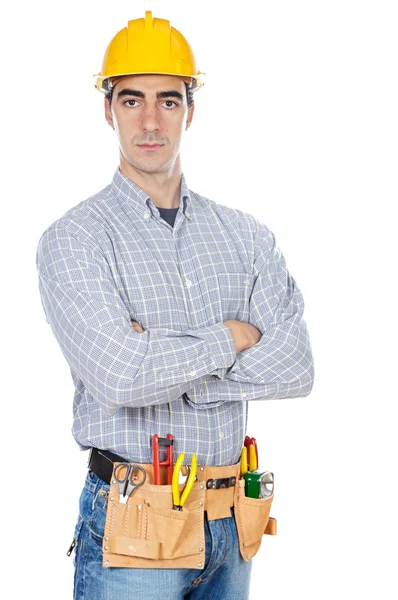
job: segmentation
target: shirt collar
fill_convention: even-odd
[[[124,198],[144,220],[148,220],[151,215],[149,208],[153,211],[158,211],[157,207],[153,204],[152,198],[134,182],[122,173],[118,167],[115,172],[112,181],[112,186],[116,194]],[[182,172],[180,183],[180,204],[183,208],[183,213],[186,218],[192,220],[192,204],[190,192],[187,186],[184,174]]]

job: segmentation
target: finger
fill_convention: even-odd
[[[132,325],[135,331],[140,332],[138,333],[143,333],[144,331],[144,330],[141,326],[137,321],[132,320]]]

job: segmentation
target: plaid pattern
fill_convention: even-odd
[[[73,435],[82,450],[92,446],[113,451],[131,461],[151,463],[151,437],[155,432],[164,437],[171,432],[175,439],[174,453],[186,452],[186,463],[196,452],[199,464],[224,465],[238,462],[246,431],[248,400],[307,396],[312,389],[314,373],[311,347],[303,315],[304,301],[270,230],[256,218],[245,212],[218,204],[188,189],[182,173],[180,191],[180,205],[173,228],[162,217],[148,195],[117,168],[110,186],[72,208],[48,227],[39,240],[36,258],[41,298],[46,318],[70,368],[75,387],[73,410]],[[260,342],[251,348],[236,354],[232,334],[223,321],[233,319],[254,324],[263,333]],[[146,332],[137,334],[132,327],[131,319],[137,320]]]

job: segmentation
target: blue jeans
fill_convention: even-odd
[[[74,600],[176,600],[199,600],[203,599],[220,600],[248,600],[252,561],[245,562],[240,554],[238,538],[233,509],[231,517],[208,521],[206,511],[204,520],[206,548],[204,569],[166,569],[106,568],[102,567],[102,540],[104,533],[106,510],[106,493],[110,487],[89,469],[79,501],[79,515],[75,530],[75,538],[77,542],[74,552]]]

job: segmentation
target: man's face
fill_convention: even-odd
[[[115,130],[119,140],[122,155],[121,160],[138,170],[148,173],[153,173],[172,170],[179,152],[183,133],[189,126],[193,115],[194,105],[188,110],[185,86],[182,78],[168,75],[146,74],[121,77],[114,85],[111,107],[105,97],[105,113],[107,121]],[[157,144],[153,147],[148,149],[144,144]]]

